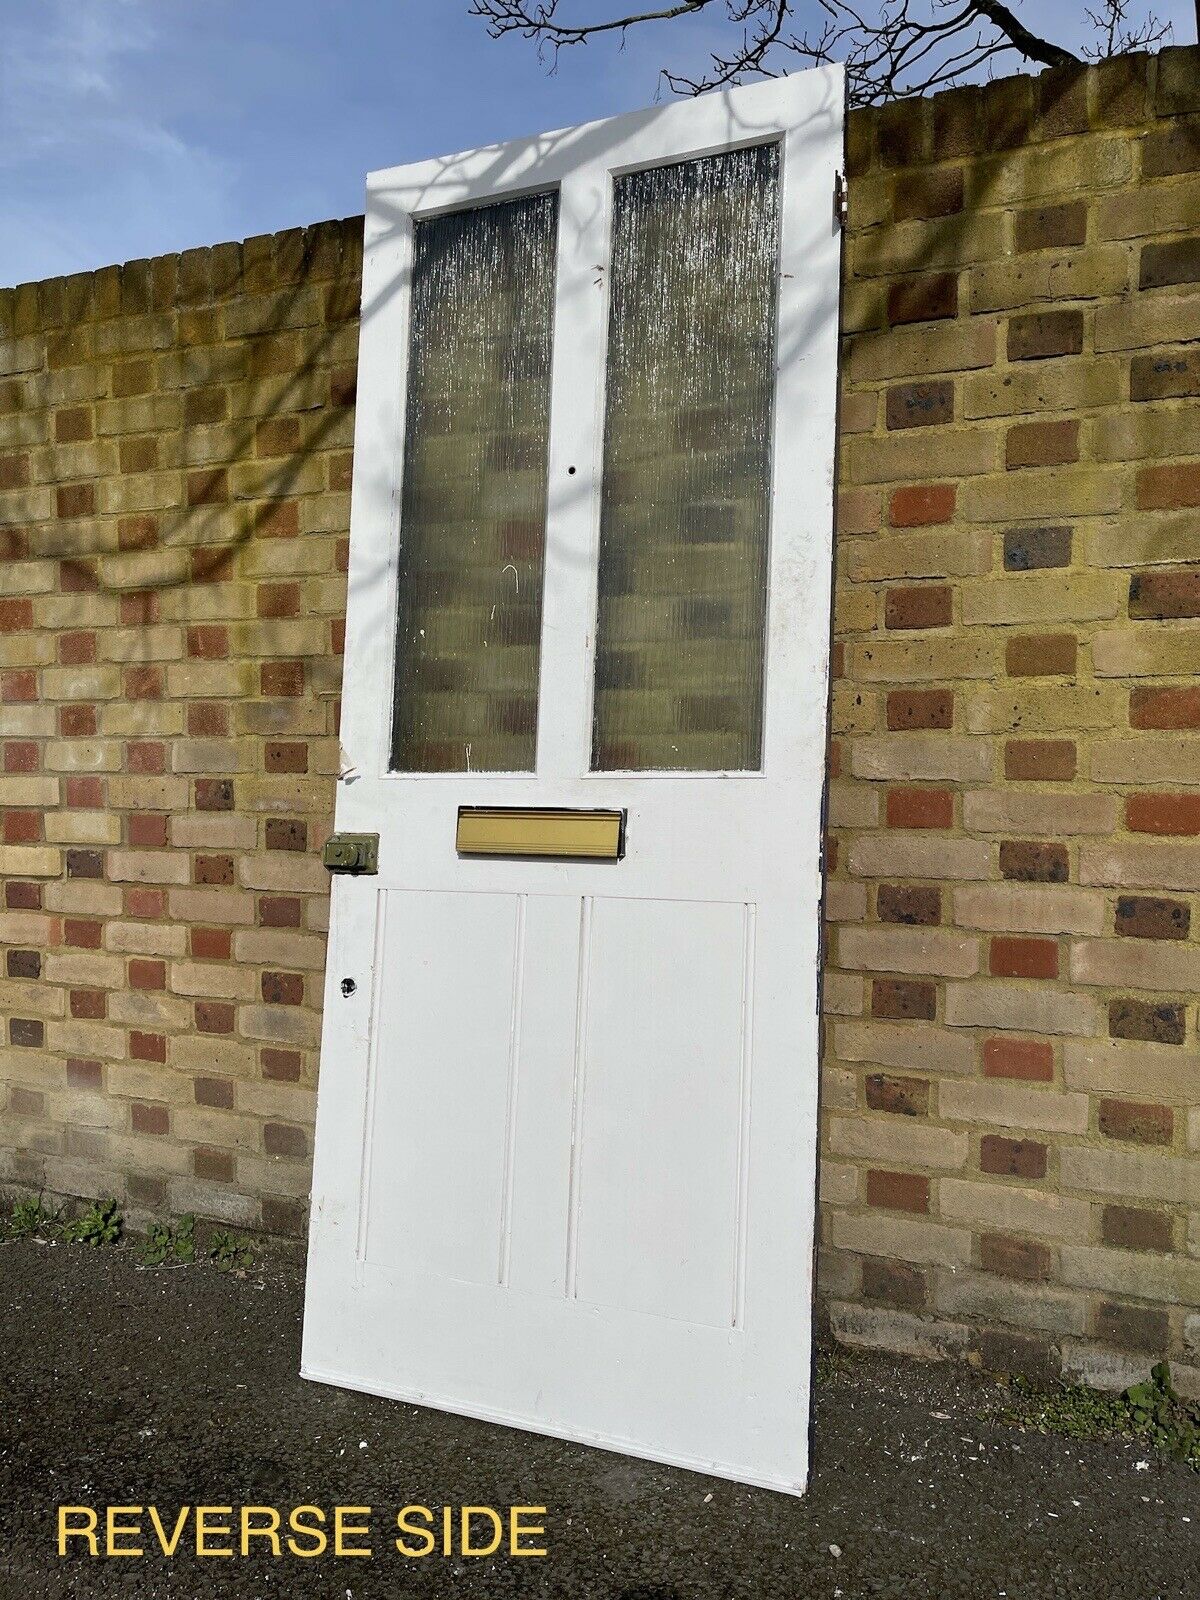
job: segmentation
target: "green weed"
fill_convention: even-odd
[[[147,1266],[158,1266],[166,1264],[190,1264],[196,1260],[195,1217],[191,1214],[185,1214],[174,1228],[167,1224],[155,1223],[151,1225],[139,1251],[141,1262]]]
[[[123,1219],[114,1199],[110,1197],[95,1202],[78,1217],[66,1224],[62,1230],[62,1238],[69,1243],[80,1243],[95,1247],[114,1245],[120,1242],[123,1230]]]
[[[245,1271],[253,1264],[253,1247],[249,1241],[226,1230],[214,1230],[210,1237],[206,1253],[211,1263],[221,1271]]]
[[[1045,1392],[1018,1377],[1010,1380],[1009,1387],[1018,1404],[1002,1410],[1002,1419],[1028,1430],[1076,1439],[1129,1436],[1145,1437],[1157,1450],[1200,1469],[1200,1405],[1183,1400],[1172,1387],[1168,1363],[1156,1363],[1147,1380],[1117,1395],[1065,1383]]]
[[[47,1208],[40,1195],[15,1201],[6,1216],[0,1213],[0,1242],[37,1237],[47,1238],[56,1237],[61,1230],[61,1213]]]

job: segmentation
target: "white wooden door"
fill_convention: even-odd
[[[839,247],[834,195],[843,129],[843,76],[833,67],[373,176],[368,187],[338,831],[379,833],[378,875],[334,876],[302,1371],[315,1378],[799,1493],[806,1482],[817,1091],[820,838],[827,700]],[[455,850],[460,807],[603,809],[624,813],[624,855],[617,860],[474,857]]]

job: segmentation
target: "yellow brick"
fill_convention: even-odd
[[[932,533],[897,535],[860,542],[850,547],[847,558],[850,575],[857,582],[906,577],[981,575],[990,571],[992,562],[992,542],[990,534],[982,531],[961,531],[954,533]]]
[[[829,1125],[828,1147],[834,1154],[882,1164],[951,1171],[964,1168],[970,1151],[967,1134],[907,1118],[857,1115],[833,1117]]]
[[[828,787],[827,822],[831,828],[851,828],[872,827],[878,824],[880,799],[878,791],[852,782],[833,780]]]
[[[1082,1298],[1067,1291],[1056,1291],[1043,1284],[1026,1284],[985,1272],[976,1273],[966,1270],[940,1276],[935,1286],[934,1302],[938,1310],[949,1316],[968,1318],[987,1324],[1000,1324],[1038,1330],[1054,1335],[1082,1334],[1087,1327],[1088,1307]]]
[[[1096,1001],[1089,995],[1018,982],[977,980],[949,983],[946,990],[945,1019],[949,1026],[990,1028],[1032,1033],[1090,1035],[1099,1030],[1100,1012]]]
[[[1135,677],[1148,676],[1195,676],[1200,670],[1200,628],[1171,623],[1169,633],[1160,627],[1149,633],[1144,624],[1099,633],[1092,641],[1093,670],[1097,676]]]
[[[854,838],[847,855],[848,869],[853,875],[867,877],[953,879],[987,879],[991,869],[991,848],[986,842],[939,837],[919,839],[882,833]]]
[[[1123,136],[1093,135],[1078,139],[1027,145],[972,163],[969,169],[968,203],[975,205],[1007,205],[1029,200],[1126,185],[1132,181],[1132,143]]]
[[[1127,567],[1186,562],[1200,559],[1200,523],[1193,512],[1174,515],[1142,516],[1133,524],[1119,523],[1090,530],[1086,536],[1086,559],[1094,566]]]
[[[1123,298],[1096,309],[1094,347],[1097,352],[1133,350],[1161,344],[1184,343],[1196,337],[1196,304],[1193,296],[1166,296],[1159,294],[1142,294],[1134,299]]]
[[[240,1009],[239,1020],[242,1033],[245,1037],[269,1042],[314,1047],[320,1043],[320,1016],[296,1007],[247,1006]]]
[[[1044,683],[1020,689],[998,688],[988,694],[985,726],[994,733],[1072,732],[1091,728],[1102,729],[1111,727],[1124,703],[1121,692],[1115,684]]]
[[[1117,469],[1084,466],[1055,469],[1036,469],[967,481],[959,487],[959,513],[968,521],[989,522],[1099,515],[1116,511],[1121,508],[1124,474]]]
[[[860,1016],[864,1008],[863,983],[861,977],[851,974],[827,973],[823,974],[822,993],[822,1009],[824,1014],[840,1016]]]
[[[857,335],[852,342],[848,373],[852,383],[866,383],[902,377],[924,378],[941,373],[950,373],[991,366],[995,358],[996,327],[993,321],[975,320],[968,322],[952,321]]]
[[[236,932],[234,936],[234,956],[239,961],[294,969],[322,971],[325,963],[325,941],[317,936],[285,930],[255,929]]]
[[[977,265],[971,270],[970,307],[974,313],[1039,306],[1047,302],[1095,299],[1123,293],[1128,287],[1131,268],[1129,249],[1119,246],[1030,255]],[[1110,345],[1097,345],[1097,349],[1117,348]]]
[[[915,480],[954,478],[994,472],[1002,465],[999,433],[984,428],[952,429],[930,427],[907,430],[883,438],[860,437],[847,440],[843,455],[846,480],[858,484],[911,482]]]
[[[1200,786],[1200,744],[1192,736],[1153,736],[1142,734],[1130,737],[1095,740],[1091,746],[1090,775],[1093,782],[1120,784],[1145,784],[1164,783],[1176,786]]]
[[[876,599],[874,593],[867,589],[844,584],[838,586],[835,605],[835,630],[838,635],[871,630],[876,624]]]
[[[25,877],[58,877],[62,871],[62,851],[56,848],[39,846],[14,846],[0,846],[0,876]]]
[[[178,995],[218,998],[247,1002],[254,1001],[258,992],[257,974],[248,967],[238,967],[226,962],[198,962],[186,961],[173,963],[170,974],[170,989]]]
[[[1136,1100],[1167,1101],[1182,1105],[1188,1103],[1195,1091],[1195,1066],[1191,1056],[1177,1047],[1145,1042],[1106,1038],[1066,1040],[1063,1047],[1064,1080],[1069,1088],[1098,1094],[1128,1096]]]
[[[180,884],[189,882],[190,870],[188,858],[181,853],[167,850],[146,851],[112,850],[108,858],[108,875],[111,881],[162,884]]]
[[[898,927],[846,927],[839,930],[837,938],[837,962],[843,968],[880,972],[963,977],[975,974],[979,969],[978,939],[943,929]]]
[[[1050,803],[1044,791],[1006,789],[1002,790],[974,790],[963,797],[964,830],[1008,834],[1045,834],[1051,836],[1078,834],[1109,834],[1116,828],[1118,820],[1118,801],[1109,795],[1055,793]]]
[[[105,659],[123,662],[150,662],[174,659],[183,655],[184,641],[182,628],[168,626],[151,627],[132,629],[108,629],[101,635],[100,646]]]
[[[1146,183],[1098,202],[1094,211],[1094,224],[1097,237],[1104,239],[1132,239],[1143,235],[1194,230],[1200,211],[1200,177],[1185,177],[1169,183]]]
[[[1200,889],[1200,845],[1183,843],[1150,841],[1125,843],[1090,843],[1080,846],[1079,879],[1082,884],[1174,890]]]
[[[1061,1272],[1065,1283],[1112,1293],[1162,1301],[1170,1305],[1194,1306],[1200,1303],[1200,1261],[1189,1261],[1180,1256],[1161,1256],[1080,1245],[1062,1249]]]
[[[836,1023],[833,1032],[835,1054],[839,1060],[921,1072],[968,1074],[975,1070],[975,1054],[973,1042],[963,1035],[937,1025],[914,1022],[893,1023],[874,1021]]]
[[[1143,1200],[1200,1207],[1200,1163],[1155,1152],[1147,1155],[1114,1150],[1064,1146],[1059,1153],[1061,1185],[1065,1189],[1129,1199],[1132,1203]]]
[[[1090,1233],[1090,1207],[1086,1202],[1037,1189],[1023,1189],[1007,1183],[990,1183],[947,1178],[939,1186],[939,1209],[943,1218],[982,1230],[1000,1230],[1057,1240],[1086,1241]]]
[[[190,1028],[193,1020],[193,1008],[184,1001],[153,991],[129,990],[115,993],[109,996],[108,1013],[110,1020],[130,1028],[154,1031],[180,1032]]]
[[[921,1264],[939,1264],[954,1267],[967,1265],[971,1258],[971,1235],[968,1230],[950,1227],[927,1220],[908,1220],[873,1212],[861,1214],[835,1212],[829,1216],[829,1239],[835,1247],[873,1256],[891,1258]]]
[[[853,1205],[858,1199],[858,1168],[822,1158],[819,1173],[819,1195],[821,1203],[827,1205]]]
[[[996,1080],[974,1081],[948,1081],[939,1087],[938,1103],[939,1115],[944,1119],[987,1124],[1000,1127],[1080,1134],[1087,1132],[1089,1116],[1088,1095],[1047,1088],[1029,1088]]]
[[[1115,988],[1160,991],[1193,991],[1200,987],[1200,948],[1172,942],[1114,939],[1076,940],[1070,953],[1070,977],[1073,982]]]
[[[1120,362],[1112,359],[1097,360],[1084,357],[1025,363],[971,375],[963,381],[963,418],[971,420],[1046,412],[1072,411],[1116,404],[1121,400],[1123,379],[1127,382]]]
[[[847,651],[847,677],[854,682],[944,682],[955,679],[992,677],[999,670],[1001,659],[999,641],[979,634],[955,637],[890,639],[880,638],[850,646]]]
[[[183,925],[121,921],[110,923],[105,932],[105,944],[109,950],[131,955],[161,957],[179,956],[184,953],[187,943],[187,930]]]
[[[168,909],[171,917],[181,922],[220,925],[249,925],[255,921],[255,904],[253,895],[239,890],[206,888],[189,889],[175,888],[168,892]]]
[[[824,914],[827,920],[832,923],[861,921],[865,919],[867,904],[866,886],[861,884],[832,879],[825,883],[824,900]]]
[[[855,777],[867,779],[948,780],[966,782],[983,780],[992,775],[993,757],[987,741],[934,732],[924,733],[882,735],[854,740],[850,752],[850,769]]]
[[[992,582],[966,583],[961,586],[963,624],[1057,622],[1113,619],[1122,611],[1127,592],[1127,580],[1116,574],[1101,572],[1048,572],[1005,576]]]
[[[43,898],[45,909],[75,916],[113,917],[121,915],[122,895],[118,887],[103,882],[78,878],[69,878],[45,884]]]
[[[848,253],[852,278],[871,277],[966,265],[995,258],[1003,251],[1004,217],[999,213],[993,212],[895,224],[859,235],[851,240]]]
[[[953,890],[953,920],[959,926],[994,931],[1049,934],[1076,933],[1099,934],[1108,920],[1103,894],[1064,885],[997,883],[993,884],[963,884]],[[1021,828],[1020,833],[1044,831]]]

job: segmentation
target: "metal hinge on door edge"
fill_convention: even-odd
[[[844,175],[840,171],[835,173],[834,190],[834,214],[835,220],[841,229],[845,230],[848,220],[848,189]]]

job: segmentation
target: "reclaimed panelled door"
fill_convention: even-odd
[[[843,132],[843,76],[833,67],[373,176],[368,189],[338,832],[378,834],[378,871],[334,876],[303,1355],[307,1376],[796,1492],[806,1482],[817,1088],[820,835],[826,721],[840,246],[833,200]]]

